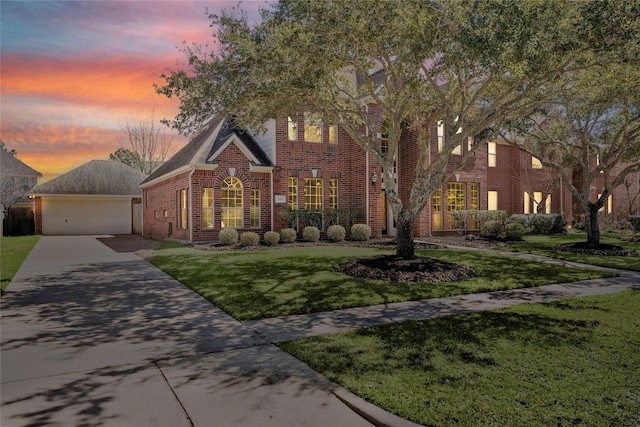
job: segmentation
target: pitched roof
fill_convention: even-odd
[[[0,173],[4,176],[11,176],[34,177],[42,177],[42,174],[27,165],[14,156],[2,149],[0,149]]]
[[[108,160],[93,160],[45,183],[35,186],[30,193],[38,195],[70,194],[85,195],[119,195],[134,196],[142,194],[139,185],[145,179],[145,174],[133,168],[118,161]]]
[[[235,126],[232,118],[220,115],[216,115],[204,124],[203,128],[186,145],[142,182],[143,185],[176,171],[189,166],[195,166],[214,165],[216,156],[233,140],[239,142],[242,150],[254,166],[273,166],[269,158],[249,132]]]

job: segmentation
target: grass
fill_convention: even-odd
[[[612,276],[605,273],[564,267],[511,258],[500,254],[472,251],[442,250],[417,251],[421,255],[467,264],[477,271],[478,277],[462,281],[438,284],[424,283],[399,283],[359,279],[335,272],[332,268],[337,264],[352,258],[366,257],[389,252],[376,249],[335,246],[324,246],[249,252],[225,252],[205,251],[171,245],[156,252],[152,262],[166,272],[239,320],[243,320],[299,314],[386,303],[535,286]]]
[[[640,317],[630,313],[640,313],[640,290],[616,294],[567,300],[561,302],[518,306],[513,308],[373,327],[352,332],[300,339],[278,345],[337,383],[388,411],[427,426],[454,425],[525,425],[529,426],[566,425],[601,425],[634,426],[640,424]]]
[[[640,257],[628,257],[594,256],[554,252],[552,249],[557,244],[573,242],[586,242],[586,233],[577,233],[573,232],[566,235],[547,235],[525,236],[525,241],[511,244],[504,249],[512,251],[542,255],[559,259],[606,267],[640,271]],[[616,245],[630,249],[635,249],[640,253],[640,244],[622,240],[623,235],[611,233],[602,233],[600,241],[603,243]]]
[[[26,257],[38,241],[41,236],[22,236],[18,237],[0,237],[0,271],[1,289],[3,293]]]

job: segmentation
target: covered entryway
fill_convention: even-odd
[[[87,197],[50,197],[42,197],[42,235],[76,235],[99,234],[130,234],[132,230],[132,213],[131,198]]]

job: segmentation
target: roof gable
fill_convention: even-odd
[[[271,161],[248,131],[236,127],[232,119],[228,117],[217,115],[205,123],[201,131],[194,136],[189,142],[170,159],[143,181],[142,185],[157,181],[165,176],[170,176],[189,167],[203,167],[207,165],[215,165],[215,158],[233,141],[253,165],[262,166],[272,166]]]
[[[31,190],[31,194],[42,195],[68,195],[72,194],[83,195],[119,195],[134,196],[142,194],[138,185],[146,178],[143,173],[118,161],[108,160],[93,160],[47,182],[36,186]]]
[[[4,176],[38,177],[42,177],[42,174],[24,163],[13,155],[0,148],[0,173]]]

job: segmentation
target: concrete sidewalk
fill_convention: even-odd
[[[236,321],[164,273],[131,253],[116,253],[89,236],[79,237],[43,237],[28,257],[2,299],[1,426],[18,426],[34,424],[137,426],[141,425],[252,426],[347,426],[370,425],[360,414],[376,425],[396,426],[415,425],[371,405],[332,383],[302,363],[271,344],[285,340],[382,324],[576,297],[640,289],[640,272],[605,269],[618,273],[620,277],[532,288],[372,306],[305,315],[241,322]],[[579,265],[532,255],[508,254],[566,265]]]
[[[301,362],[276,347],[164,273],[131,253],[116,253],[89,235],[76,237],[42,237],[15,276],[1,302],[1,423],[3,427],[32,425],[191,426],[362,426],[371,425],[334,395],[336,386]]]

